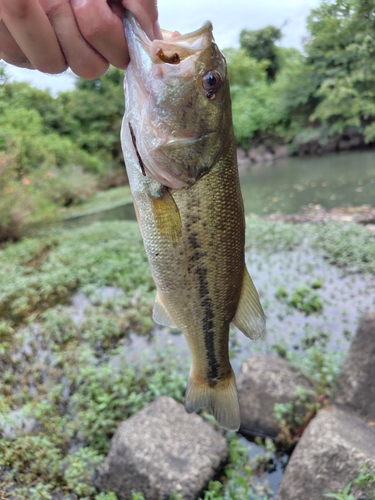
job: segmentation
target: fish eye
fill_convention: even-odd
[[[220,88],[222,84],[222,78],[220,74],[216,71],[209,71],[203,75],[202,82],[203,87],[206,92],[206,96],[210,99],[214,99],[216,98],[216,94]]]

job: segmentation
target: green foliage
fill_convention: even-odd
[[[301,386],[298,386],[294,396],[294,400],[287,403],[276,403],[273,410],[273,414],[281,426],[288,426],[290,430],[295,430],[304,423],[307,414],[316,407],[313,396],[316,395],[310,390],[308,390]]]
[[[320,229],[311,238],[313,246],[322,250],[329,263],[343,268],[348,272],[366,272],[375,273],[374,265],[375,257],[375,243],[374,236],[365,228],[357,224],[341,224],[333,222],[329,222],[318,228]]]
[[[52,127],[62,135],[74,140],[78,147],[102,160],[100,172],[104,174],[104,168],[115,167],[122,170],[124,166],[122,155],[120,137],[121,124],[124,111],[123,72],[117,68],[111,67],[106,74],[92,81],[77,80],[76,91],[62,93],[57,98],[60,113],[56,117]]]
[[[361,471],[357,477],[354,482],[357,486],[366,492],[369,497],[369,500],[375,500],[375,466],[373,465],[371,471],[366,463],[361,466]]]
[[[230,434],[228,439],[230,462],[225,466],[224,473],[227,479],[224,481],[211,481],[201,500],[266,500],[272,497],[273,493],[270,489],[266,481],[261,481],[262,474],[272,465],[272,461],[275,453],[275,447],[270,439],[266,439],[265,444],[260,440],[256,443],[264,449],[264,454],[259,454],[250,460],[247,449],[236,435]]]
[[[373,3],[360,0],[337,0],[333,2],[323,2],[318,8],[313,10],[308,19],[309,36],[305,48],[307,55],[306,63],[315,69],[317,86],[315,96],[319,102],[310,117],[310,121],[318,121],[329,127],[329,134],[343,134],[351,129],[364,133],[367,143],[374,139],[373,124],[375,117],[375,69],[374,60],[375,46],[373,36],[374,25],[373,14]]]
[[[83,151],[69,139],[60,137],[55,133],[45,133],[41,115],[34,109],[14,108],[9,105],[0,115],[0,152],[2,156],[10,157],[19,176],[25,175],[42,166],[46,166],[51,168],[75,165],[90,170],[98,170],[100,163],[93,157]]]
[[[247,217],[247,233],[246,244],[248,249],[260,249],[269,253],[293,250],[304,244],[311,245],[315,251],[320,252],[329,263],[339,267],[349,273],[367,272],[373,274],[375,273],[375,268],[373,264],[375,260],[375,242],[373,234],[364,227],[355,223],[346,223],[330,222],[320,225],[307,223],[303,225],[262,220],[257,216]],[[312,280],[310,287],[315,290],[321,284]],[[284,291],[280,288],[277,293],[281,299]]]
[[[274,80],[279,68],[279,64],[277,50],[275,43],[283,37],[280,29],[270,25],[260,30],[242,30],[239,38],[241,47],[246,51],[249,56],[254,58],[259,61],[268,61],[267,74],[269,80]]]
[[[81,498],[116,499],[112,493],[97,495],[92,480],[94,472],[108,451],[110,439],[119,423],[159,396],[167,394],[182,402],[188,367],[168,345],[161,351],[154,351],[152,358],[143,356],[136,362],[129,363],[125,357],[124,342],[130,332],[149,333],[151,328],[151,308],[155,292],[136,223],[105,223],[78,230],[60,231],[51,236],[24,240],[1,251],[1,289],[5,292],[1,299],[0,344],[5,346],[0,379],[0,427],[6,426],[8,435],[0,440],[1,497],[9,488],[21,498],[48,498],[60,491]],[[91,305],[80,320],[73,318],[70,309],[51,307],[57,301],[64,301],[80,286],[90,300]],[[121,287],[124,293],[109,299],[100,298],[97,288],[105,285]],[[31,434],[24,432],[12,415],[14,410],[22,420],[34,422]],[[20,329],[16,324],[20,319],[27,320]],[[7,272],[13,274],[14,279],[9,281]]]
[[[228,69],[231,86],[233,121],[236,140],[245,150],[251,142],[261,138],[265,139],[269,137],[282,141],[286,140],[289,126],[287,110],[283,102],[280,98],[280,87],[277,82],[271,83],[267,81],[267,69],[270,65],[268,60],[257,61],[254,57],[249,57],[244,49],[229,49],[225,51],[228,63]],[[279,50],[283,55],[282,60],[283,68],[289,66],[289,60],[297,57],[298,51],[283,49]]]
[[[275,252],[290,251],[295,249],[302,244],[309,233],[309,225],[298,225],[264,220],[255,216],[247,217],[246,224],[247,237],[246,242],[247,248],[259,248],[271,253]]]
[[[109,222],[103,224],[96,224],[81,230],[62,231],[54,235],[38,239],[27,239],[17,244],[9,246],[0,252],[2,265],[0,269],[0,316],[16,323],[29,316],[33,311],[41,311],[57,302],[65,302],[73,290],[93,284],[97,286],[121,286],[127,294],[138,288],[144,293],[137,301],[139,306],[139,314],[134,317],[134,326],[145,324],[145,307],[149,314],[151,307],[150,300],[154,293],[154,286],[145,254],[143,250],[139,229],[135,223]],[[11,275],[13,280],[7,279]]]
[[[323,304],[317,293],[313,290],[314,286],[300,286],[294,291],[288,300],[288,294],[283,286],[277,290],[275,295],[278,300],[286,301],[289,306],[303,312],[307,315],[314,313],[320,313],[323,309]]]
[[[328,493],[323,495],[328,498],[333,498],[337,500],[355,500],[355,496],[350,493],[352,485],[352,483],[349,483],[344,489],[342,493],[335,494],[333,493]]]
[[[362,492],[366,494],[366,499],[371,500],[375,500],[375,466],[372,466],[372,471],[370,471],[367,464],[362,464],[361,471],[355,479],[356,480],[349,482],[341,493],[328,493],[323,496],[329,498],[333,498],[337,500],[354,500],[359,496],[354,496],[351,492],[352,487],[353,483],[360,488]]]
[[[294,291],[289,301],[289,305],[303,312],[307,315],[316,312],[321,312],[323,308],[323,304],[316,292],[313,292],[311,288],[307,286],[301,286]]]
[[[329,396],[333,395],[342,362],[344,356],[342,352],[332,352],[327,349],[327,343],[330,336],[324,333],[315,333],[314,338],[308,330],[305,334],[305,341],[301,341],[304,349],[303,355],[289,349],[286,344],[282,350],[282,344],[272,347],[279,353],[281,348],[281,354],[287,359],[289,363],[297,372],[300,375],[309,381],[314,390],[316,397],[324,394]],[[306,395],[300,394],[304,397]]]

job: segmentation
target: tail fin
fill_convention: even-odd
[[[205,407],[210,408],[216,420],[220,426],[226,429],[235,431],[239,429],[240,425],[240,410],[235,379],[233,370],[231,376],[226,380],[220,381],[215,387],[211,388],[206,381],[197,383],[197,378],[191,373],[189,380],[185,398],[185,408],[188,413],[192,413],[200,408]]]

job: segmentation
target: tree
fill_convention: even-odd
[[[258,61],[270,61],[267,70],[267,75],[269,80],[274,80],[279,69],[279,65],[277,49],[274,43],[282,38],[282,33],[280,29],[270,25],[260,30],[242,30],[240,34],[240,44],[250,57],[254,58]]]
[[[318,101],[314,111],[309,118],[311,122],[319,122],[328,127],[330,134],[344,134],[349,131],[355,131],[363,133],[367,142],[374,141],[375,135],[375,2],[371,0],[336,0],[332,2],[325,0],[318,9],[313,10],[308,19],[308,27],[309,35],[305,44],[305,50],[307,54],[306,65],[314,69],[316,89],[314,96]]]

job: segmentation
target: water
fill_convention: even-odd
[[[132,202],[128,204],[119,206],[114,208],[106,210],[96,212],[89,214],[67,219],[63,222],[63,227],[67,228],[82,227],[98,221],[125,220],[136,220],[136,216]]]
[[[277,212],[288,214],[299,212],[303,206],[311,204],[318,204],[328,208],[347,206],[373,205],[375,198],[375,151],[353,152],[299,158],[295,157],[289,158],[272,163],[264,163],[255,165],[242,173],[240,178],[246,213],[253,213],[259,215],[265,215]],[[112,209],[70,219],[64,222],[64,227],[74,227],[88,225],[95,221],[112,220],[136,220],[133,204],[127,204]]]
[[[272,163],[264,163],[255,165],[241,175],[241,184],[246,213],[251,213],[262,215],[278,212],[289,214],[299,212],[302,207],[311,204],[318,204],[328,208],[347,206],[373,205],[375,198],[375,151],[330,154],[325,156],[294,157]]]

